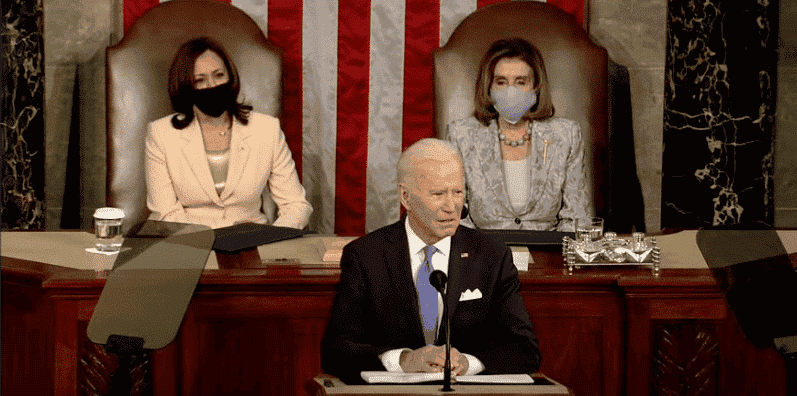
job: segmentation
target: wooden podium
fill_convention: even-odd
[[[673,268],[676,253],[664,257],[662,275],[654,278],[648,269],[625,268],[583,269],[568,275],[561,252],[534,251],[528,271],[520,271],[520,289],[540,343],[543,373],[572,389],[575,395],[630,396],[683,393],[703,379],[703,395],[785,395],[783,361],[774,349],[758,350],[741,334],[709,269]],[[321,371],[320,349],[339,278],[339,265],[319,260],[319,238],[309,236],[259,247],[257,252],[218,259],[217,268],[205,267],[174,342],[140,357],[130,375],[151,394],[211,396],[216,394],[302,396],[320,393],[308,388]],[[112,357],[87,338],[87,326],[107,279],[89,268],[71,267],[93,242],[93,234],[77,232],[2,232],[2,247],[2,395],[92,395],[84,389],[104,389],[116,368]],[[26,254],[15,252],[27,244]]]
[[[451,387],[455,390],[451,392],[441,392],[441,384],[400,384],[378,385],[374,384],[364,385],[347,385],[337,378],[329,375],[320,375],[315,377],[311,383],[308,390],[310,394],[317,396],[349,396],[372,395],[411,396],[426,395],[430,396],[447,395],[495,395],[510,396],[533,395],[543,396],[564,395],[575,395],[567,387],[539,373],[531,376],[536,379],[544,379],[551,383],[550,385],[507,385],[485,384],[456,384]]]

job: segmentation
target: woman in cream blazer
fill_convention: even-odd
[[[245,126],[238,122],[232,124],[229,165],[226,186],[220,196],[216,191],[206,157],[200,129],[196,120],[186,128],[177,131],[171,124],[169,116],[150,123],[146,141],[146,151],[147,205],[151,212],[151,219],[177,222],[203,224],[215,228],[228,226],[240,222],[270,223],[263,208],[263,202],[268,203],[268,192],[277,206],[279,215],[273,225],[300,228],[307,226],[312,209],[305,197],[305,190],[299,182],[294,163],[277,119],[269,116],[252,112],[249,117],[249,123]]]
[[[513,38],[496,41],[483,57],[476,86],[474,116],[448,124],[447,138],[455,144],[462,156],[465,173],[469,216],[462,221],[464,225],[480,228],[574,231],[574,219],[592,216],[591,192],[587,189],[584,165],[584,148],[578,123],[564,118],[555,117],[542,56],[537,48],[523,39]]]
[[[175,222],[202,224],[215,229],[243,222],[263,223],[302,229],[307,225],[312,209],[305,197],[305,191],[299,181],[294,162],[277,119],[251,111],[251,107],[237,102],[239,84],[237,71],[219,44],[208,38],[199,38],[186,43],[179,49],[171,68],[169,78],[169,93],[176,113],[150,123],[145,141],[146,161],[147,206],[151,212],[150,219]],[[273,199],[278,212],[275,221],[269,205]]]

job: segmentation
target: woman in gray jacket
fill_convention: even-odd
[[[572,120],[555,117],[543,60],[538,49],[523,39],[513,38],[496,41],[482,58],[475,96],[474,116],[452,122],[448,126],[448,139],[458,146],[465,168],[469,214],[462,224],[479,228],[574,231],[574,219],[591,216],[593,211],[590,193],[587,189],[584,165],[584,151],[579,124]]]

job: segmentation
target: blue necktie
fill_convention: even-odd
[[[434,270],[431,263],[432,256],[437,250],[436,246],[431,245],[426,247],[426,256],[418,271],[417,284],[421,318],[423,327],[425,340],[427,345],[433,345],[435,339],[436,327],[438,319],[438,293],[434,287],[430,284],[429,279],[430,274]]]

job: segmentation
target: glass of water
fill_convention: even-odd
[[[597,217],[589,217],[587,218],[577,218],[575,221],[575,235],[576,241],[596,242],[602,238],[604,229],[604,219]]]
[[[121,247],[123,238],[122,233],[122,225],[124,218],[124,213],[121,209],[108,207],[95,209],[94,218],[95,246],[97,251],[106,252],[118,252]]]

